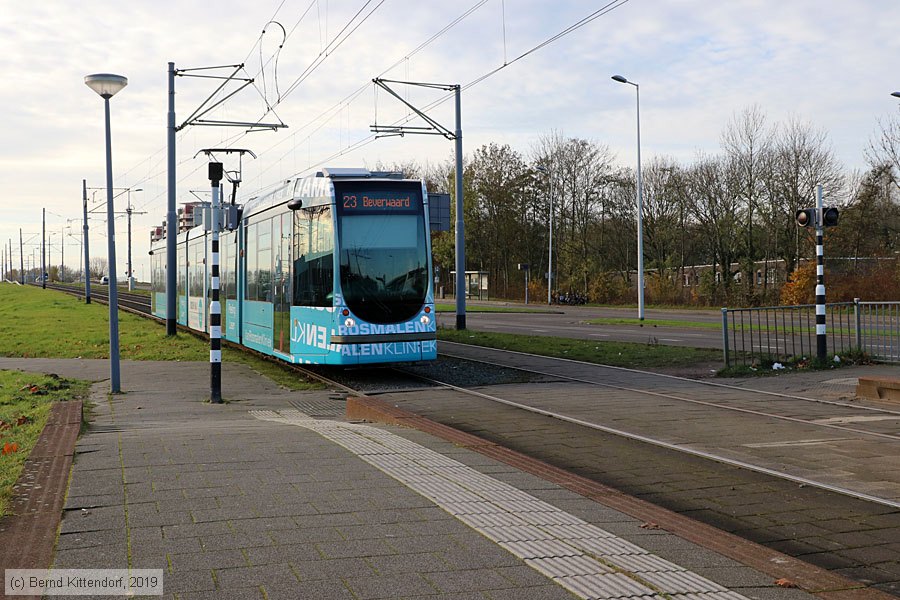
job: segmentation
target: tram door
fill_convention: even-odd
[[[275,218],[273,223],[275,232],[281,234],[276,236],[277,243],[275,249],[274,304],[273,343],[274,349],[284,354],[290,354],[290,338],[291,334],[290,321],[290,312],[292,301],[291,267],[292,263],[291,250],[293,213],[287,213],[280,216]]]

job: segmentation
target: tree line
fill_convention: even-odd
[[[797,117],[771,124],[758,105],[735,113],[721,132],[718,152],[700,153],[687,163],[658,155],[642,164],[644,260],[647,302],[752,305],[779,303],[784,285],[801,264],[815,257],[814,230],[797,227],[795,211],[815,205],[816,186],[822,184],[826,203],[841,209],[840,225],[826,230],[827,278],[877,276],[881,285],[872,285],[869,295],[898,296],[900,276],[894,259],[900,245],[900,118],[884,121],[866,149],[867,171],[848,174],[834,155],[825,131]],[[467,269],[488,272],[492,297],[516,299],[524,295],[524,274],[517,265],[530,265],[532,298],[546,298],[551,206],[553,213],[553,291],[581,294],[593,302],[633,302],[637,263],[636,169],[621,166],[606,144],[551,132],[540,137],[525,154],[504,144],[490,143],[474,150],[465,160],[463,193]],[[454,163],[432,166],[411,163],[391,166],[412,176],[425,178],[431,191],[454,194]],[[452,287],[450,271],[454,269],[454,231],[433,234],[434,260],[445,286]]]

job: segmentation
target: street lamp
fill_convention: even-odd
[[[644,279],[643,256],[642,209],[642,189],[641,166],[640,141],[640,121],[639,84],[628,80],[623,76],[619,75],[615,75],[611,77],[614,81],[625,84],[633,85],[636,90],[637,122],[637,222],[638,270],[638,319],[644,321]]]
[[[118,307],[115,244],[115,225],[114,220],[112,163],[111,152],[110,110],[109,100],[127,85],[127,78],[119,75],[102,73],[89,75],[84,78],[85,84],[93,90],[104,99],[105,115],[107,206],[109,288],[109,316],[111,393],[121,393],[119,361]]]
[[[552,305],[552,255],[553,233],[553,206],[552,183],[552,176],[550,170],[542,166],[535,166],[537,170],[547,175],[549,191],[548,190],[549,200],[549,233],[548,256],[548,305]]]
[[[894,97],[900,98],[900,91],[895,91],[894,93],[893,91],[891,95]]]

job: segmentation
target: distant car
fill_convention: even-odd
[[[107,285],[109,284],[109,280],[108,276],[103,276],[102,278],[101,276],[100,283],[102,285]]]

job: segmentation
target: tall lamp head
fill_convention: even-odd
[[[112,97],[127,85],[128,81],[126,77],[118,75],[106,73],[99,73],[85,76],[84,83],[103,98],[108,99]]]

